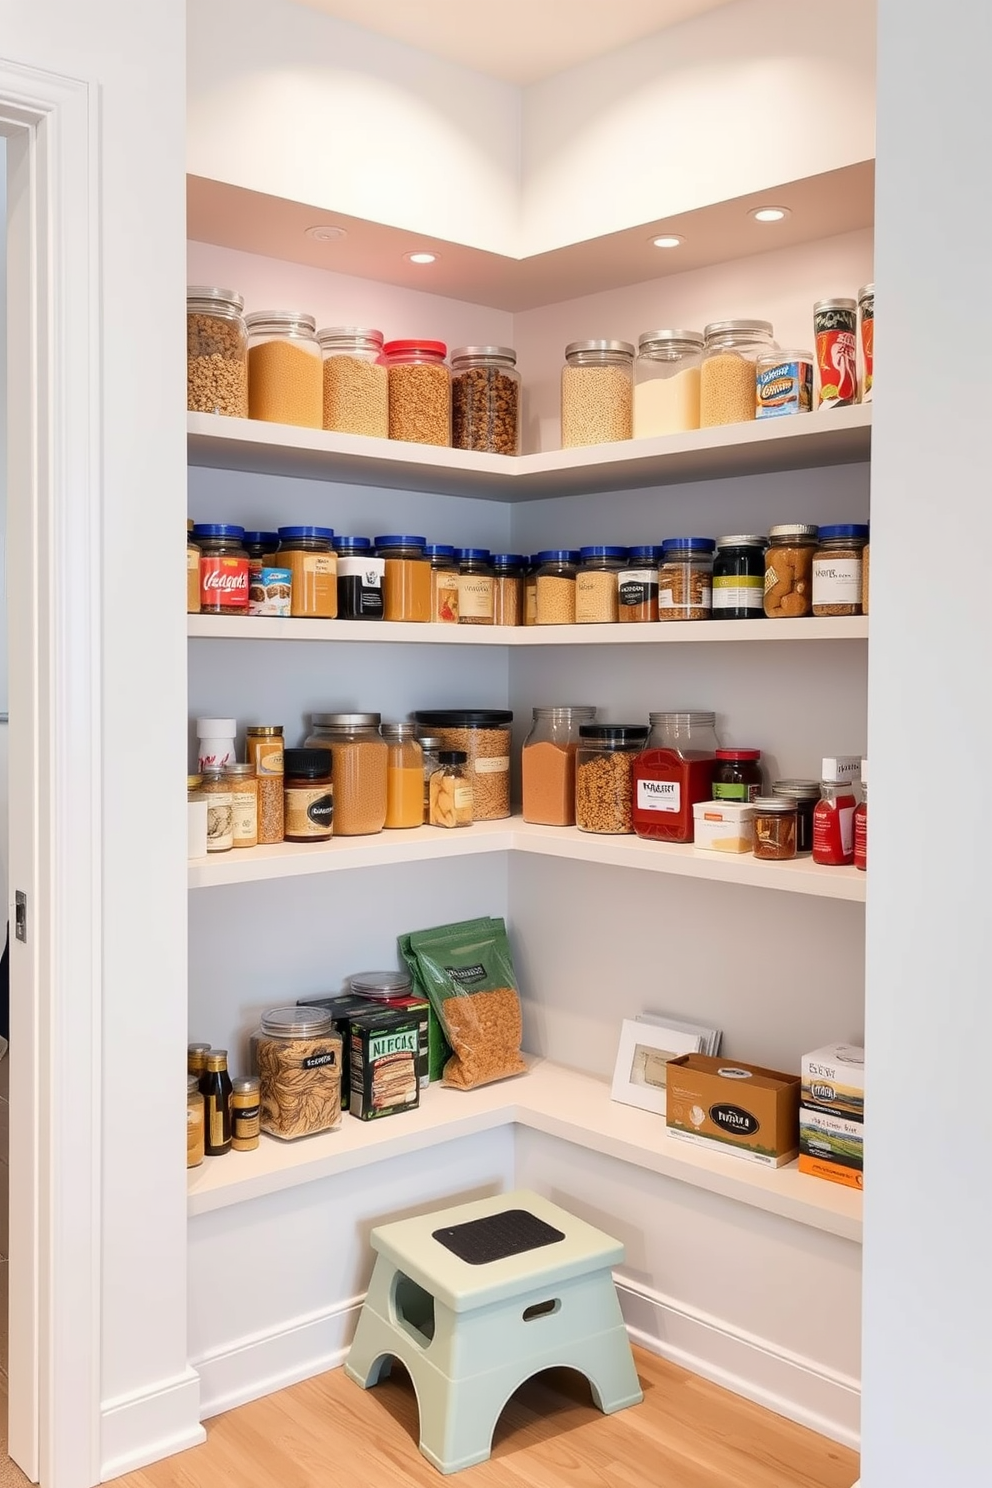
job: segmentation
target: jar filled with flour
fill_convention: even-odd
[[[646,331],[640,336],[634,374],[633,417],[633,434],[636,439],[697,430],[700,425],[700,370],[704,340],[700,331],[674,329]]]

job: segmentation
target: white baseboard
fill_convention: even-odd
[[[101,1410],[101,1481],[107,1481],[203,1442],[206,1434],[200,1422],[200,1383],[197,1373],[191,1368],[180,1375],[160,1383],[151,1389],[103,1402]]]
[[[848,1447],[858,1450],[860,1438],[860,1381],[833,1370],[815,1360],[796,1354],[619,1274],[616,1278],[623,1314],[632,1342],[674,1363]]]

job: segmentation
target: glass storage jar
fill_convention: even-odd
[[[820,527],[818,544],[812,563],[812,611],[814,616],[854,616],[862,613],[862,555],[869,536],[868,526],[864,524],[835,524]]]
[[[260,1082],[258,1076],[240,1076],[232,1079],[231,1104],[232,1151],[250,1151],[259,1147],[260,1119]]]
[[[338,613],[337,575],[338,571],[337,555],[332,545],[334,537],[333,529],[306,525],[279,528],[279,566],[291,571],[291,616],[296,617],[334,619]]]
[[[712,795],[714,800],[723,800],[747,803],[752,802],[762,792],[763,775],[760,763],[761,751],[756,749],[728,749],[716,750],[716,765],[713,775]]]
[[[812,412],[813,380],[813,355],[809,351],[780,349],[776,348],[759,354],[756,361],[756,419],[761,420]]]
[[[713,322],[705,327],[705,340],[700,375],[700,424],[702,428],[754,420],[756,411],[756,359],[761,352],[774,347],[773,328],[768,321],[738,319]]]
[[[246,728],[246,757],[255,766],[258,790],[258,840],[260,845],[270,845],[284,840],[284,750],[283,725],[252,725]]]
[[[494,625],[518,626],[523,623],[523,586],[526,560],[522,554],[501,553],[492,555],[492,562],[494,585]]]
[[[200,608],[203,613],[247,616],[250,592],[248,553],[243,545],[244,529],[237,524],[194,524],[192,536],[200,551]]]
[[[451,354],[452,380],[452,444],[454,448],[506,455],[519,455],[520,435],[520,376],[516,369],[516,352],[510,348],[495,346],[468,346],[453,350]]]
[[[523,746],[521,756],[522,786],[522,813],[524,821],[542,825],[571,826],[575,824],[575,759],[581,724],[595,722],[596,708],[589,705],[535,706],[532,726]]]
[[[194,521],[190,518],[187,522],[187,614],[201,613],[200,569],[201,550],[193,538]]]
[[[471,826],[473,822],[473,781],[467,767],[467,755],[464,751],[440,749],[437,754],[437,763],[429,778],[429,821],[432,826],[448,828]]]
[[[654,712],[650,714],[651,732],[647,745],[634,763],[633,827],[639,838],[691,844],[694,837],[693,805],[712,799],[712,784],[719,742],[715,730],[715,716],[712,712]]]
[[[187,289],[187,377],[188,411],[248,418],[248,379],[247,334],[243,313],[244,299],[232,290],[191,284]]]
[[[423,822],[428,824],[430,811],[429,790],[429,782],[431,773],[437,768],[437,753],[444,747],[443,740],[440,736],[426,733],[419,724],[415,724],[416,736],[420,745],[423,757]]]
[[[238,848],[250,848],[258,845],[258,828],[259,824],[258,809],[259,802],[258,781],[254,764],[250,762],[230,762],[223,769],[228,780],[232,796],[233,847]]]
[[[444,342],[424,340],[393,340],[385,344],[383,350],[388,376],[389,400],[389,438],[397,440],[442,446],[451,445],[451,374],[446,362],[447,347]]]
[[[388,438],[388,374],[383,358],[383,333],[377,329],[341,326],[317,330],[317,339],[322,358],[322,426],[324,430],[380,438]]]
[[[330,1012],[319,1006],[296,1006],[266,1009],[251,1040],[252,1061],[260,1082],[260,1129],[272,1136],[289,1140],[337,1127],[341,1116],[341,1067],[342,1041]]]
[[[205,1107],[204,1098],[199,1088],[199,1075],[188,1073],[187,1086],[187,1168],[197,1167],[203,1162],[205,1154]]]
[[[810,614],[812,607],[812,581],[813,559],[818,540],[819,528],[813,524],[792,523],[771,526],[765,557],[764,594],[763,602],[765,615],[769,618],[799,618]]]
[[[523,583],[523,625],[532,626],[537,624],[537,570],[539,566],[538,555],[531,555],[526,561]]]
[[[458,593],[458,623],[465,625],[492,625],[494,621],[494,580],[489,549],[478,548],[455,548],[453,556],[458,565],[459,576]]]
[[[637,358],[634,367],[633,416],[633,437],[638,438],[660,436],[699,429],[700,419],[700,371],[704,338],[701,332],[688,330],[657,330],[645,332],[639,337]]]
[[[512,712],[507,710],[420,710],[413,715],[420,732],[428,731],[442,740],[442,748],[462,750],[466,753],[473,789],[475,821],[501,819],[510,816],[510,765]]]
[[[264,311],[251,314],[245,319],[248,331],[249,415],[253,419],[318,429],[322,428],[323,404],[321,351],[315,335],[315,321],[312,316],[296,311]]]
[[[609,340],[574,341],[565,348],[565,362],[561,377],[561,443],[563,449],[629,439],[632,434],[633,374],[634,346],[628,342]]]
[[[641,725],[603,725],[591,723],[579,725],[579,740],[576,752],[575,820],[579,830],[598,834],[630,834],[633,829],[633,769],[635,757],[643,749],[649,730]]]
[[[284,840],[303,843],[329,841],[334,831],[334,801],[332,756],[329,747],[289,749],[284,750]]]
[[[456,625],[459,619],[458,598],[458,567],[454,558],[454,547],[446,544],[426,544],[423,552],[431,567],[431,622]]]
[[[796,849],[798,855],[812,854],[813,845],[813,828],[815,808],[820,798],[820,782],[812,779],[785,779],[776,781],[772,784],[772,795],[790,800],[796,804],[797,818]]]
[[[576,576],[575,623],[616,623],[618,619],[618,575],[627,562],[628,551],[625,547],[602,545],[591,545],[580,548],[580,566]]]
[[[541,625],[575,624],[576,619],[576,581],[579,558],[578,550],[543,550],[537,554],[538,565],[536,575],[536,624]]]
[[[382,621],[384,611],[383,590],[385,559],[374,553],[370,539],[363,536],[335,536],[333,545],[337,556],[337,577],[338,619]]]
[[[757,796],[752,804],[754,809],[753,827],[754,831],[753,854],[755,858],[773,861],[784,861],[794,859],[797,854],[797,811],[795,801],[786,798]]]
[[[431,567],[424,554],[426,538],[414,535],[384,535],[373,538],[377,556],[384,560],[383,591],[384,618],[388,621],[405,621],[417,623],[429,623],[431,619]]]
[[[333,758],[334,836],[370,835],[380,832],[384,827],[387,808],[387,770],[388,746],[379,733],[381,714],[368,712],[314,713],[312,733],[305,742],[307,747],[331,748]]]
[[[712,619],[765,619],[764,608],[765,554],[767,540],[761,533],[718,537],[713,567],[712,590]]]
[[[424,762],[423,750],[417,738],[416,724],[411,723],[390,723],[381,725],[380,732],[387,745],[387,801],[385,823],[385,829],[403,829],[423,824]]]
[[[233,795],[231,783],[227,776],[225,767],[208,767],[202,767],[202,777],[199,792],[207,797],[207,853],[233,850],[234,842]]]
[[[663,621],[680,620],[707,620],[711,618],[714,541],[706,538],[688,537],[665,540],[662,544],[662,560],[659,572],[659,619]]]
[[[622,623],[635,623],[659,620],[659,564],[662,557],[662,547],[658,545],[637,545],[629,549],[627,564],[618,572],[618,620]]]

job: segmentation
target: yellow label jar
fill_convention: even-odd
[[[279,528],[279,562],[281,567],[289,569],[292,575],[290,612],[293,617],[335,619],[338,614],[337,555],[332,546],[333,529],[317,526],[291,526]]]

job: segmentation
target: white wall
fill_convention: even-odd
[[[7,524],[6,463],[6,374],[6,142],[0,137],[0,712],[6,712],[8,707],[8,648],[6,563],[7,559],[6,528]],[[7,726],[0,722],[0,900],[7,915],[8,813],[8,741]]]

